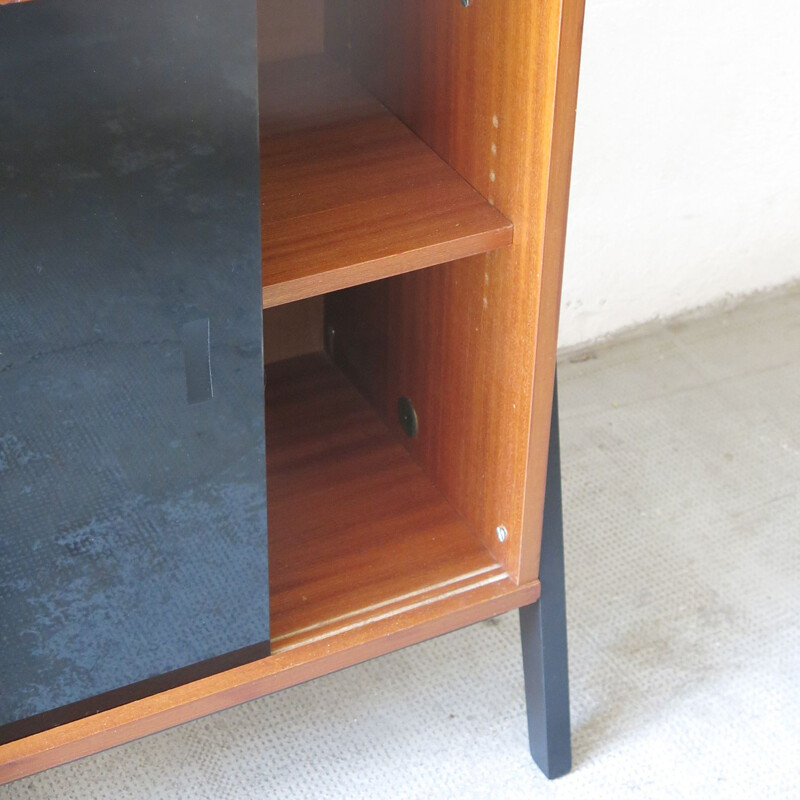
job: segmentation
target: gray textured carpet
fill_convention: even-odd
[[[648,329],[641,335],[568,358],[561,365],[563,461],[575,768],[570,775],[550,785],[531,764],[527,750],[517,619],[512,614],[276,695],[0,789],[2,798],[214,798],[616,798],[800,797],[800,404],[800,289],[753,301],[732,312]]]

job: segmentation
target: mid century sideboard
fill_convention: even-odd
[[[555,375],[556,340],[584,0],[139,0],[44,0],[0,2],[0,781],[9,781],[275,691],[507,611],[520,608],[532,753],[551,778],[569,770],[570,755]]]

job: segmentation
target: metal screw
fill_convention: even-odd
[[[413,438],[417,436],[419,427],[417,413],[410,399],[404,396],[398,399],[398,414],[401,427],[409,438]]]
[[[470,3],[470,0],[461,0],[461,5],[466,8],[469,7]]]
[[[496,533],[498,541],[502,543],[506,541],[508,537],[508,531],[504,524],[496,527]]]

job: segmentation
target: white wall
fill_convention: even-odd
[[[567,346],[591,340],[640,322],[800,278],[800,1],[784,0],[587,0],[583,53],[562,306],[560,345]]]

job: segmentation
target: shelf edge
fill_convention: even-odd
[[[507,226],[450,241],[438,242],[411,252],[395,253],[372,260],[351,264],[327,271],[268,285],[262,287],[262,307],[266,309],[348,288],[377,280],[427,268],[510,246],[513,242],[513,225],[509,222]]]

